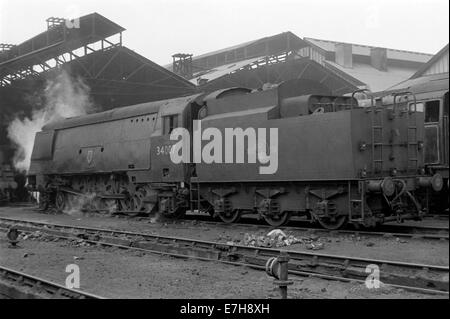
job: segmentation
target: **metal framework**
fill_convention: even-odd
[[[296,51],[308,45],[306,42],[291,32],[286,32],[252,41],[228,48],[198,56],[193,58],[193,65],[194,73],[205,70],[209,70],[221,65],[229,64],[248,59],[264,56],[269,57],[276,56],[291,52]]]
[[[173,71],[189,79],[198,86],[199,90],[210,91],[235,86],[254,88],[261,88],[265,83],[278,84],[289,79],[303,79],[316,82],[321,87],[328,87],[332,94],[342,94],[351,92],[357,89],[359,83],[354,83],[347,80],[335,71],[328,69],[307,57],[301,56],[300,52],[309,46],[309,44],[291,32],[286,32],[264,38],[194,57],[188,57],[193,71],[193,75],[185,75],[176,61],[175,57],[182,59],[183,55],[174,55]]]
[[[48,30],[54,27],[61,25],[63,23],[65,23],[66,19],[62,18],[51,17],[47,19],[46,20],[47,24],[47,28]]]
[[[65,69],[69,70],[72,75],[80,77],[87,82],[95,101],[104,108],[108,108],[157,99],[163,99],[190,93],[195,90],[195,86],[185,79],[156,64],[122,45],[122,32],[124,28],[96,13],[79,18],[79,28],[69,28],[75,25],[64,23],[66,19],[50,17],[46,20],[48,30],[16,46],[9,46],[3,45],[4,51],[0,53],[0,87],[25,90],[42,82],[46,77],[54,71]]]
[[[0,43],[0,52],[3,52],[8,50],[12,48],[13,47],[15,46],[12,44]]]
[[[96,43],[100,43],[101,50],[122,45],[122,31],[125,29],[98,14],[95,13],[79,18],[79,27],[69,28],[65,19],[52,17],[46,20],[48,30],[18,45],[12,46],[3,45],[4,50],[0,54],[0,86],[6,86],[10,85],[15,81],[24,79],[30,76],[38,76],[40,73],[48,71],[63,64],[77,59],[82,56],[96,51],[93,46]],[[107,39],[114,36],[119,39],[112,41]]]
[[[305,57],[300,57],[291,52],[285,52],[278,55],[267,56],[260,59],[230,73],[208,82],[200,83],[202,90],[210,91],[235,86],[253,88],[261,88],[265,83],[278,84],[286,80],[297,79],[302,79],[315,82],[320,86],[325,86],[330,90],[329,94],[338,95],[349,93],[359,88],[358,86],[346,80],[336,73]]]
[[[185,78],[192,78],[193,74],[192,54],[183,54],[180,53],[172,55],[173,61],[173,72]]]

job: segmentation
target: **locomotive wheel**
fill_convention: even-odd
[[[63,212],[67,205],[67,201],[66,203],[67,197],[65,193],[61,191],[57,191],[55,199],[55,205],[58,212]]]
[[[288,212],[282,212],[282,213],[275,215],[270,215],[272,216],[266,215],[263,216],[265,221],[271,226],[275,227],[279,227],[283,225],[288,222],[290,217],[290,213]]]
[[[337,217],[323,217],[318,219],[319,224],[324,228],[327,229],[332,230],[336,230],[340,228],[347,223],[347,216],[339,216]]]
[[[38,208],[39,211],[46,211],[49,207],[50,202],[49,198],[49,194],[45,191],[39,192],[39,195],[36,197],[34,198],[37,200]]]
[[[118,213],[120,213],[128,216],[133,217],[137,216],[139,213],[137,213],[134,211],[135,203],[134,199],[131,197],[128,198],[119,200],[119,209]]]
[[[235,210],[228,212],[224,212],[218,213],[218,215],[223,222],[228,223],[232,223],[236,222],[240,219],[241,215],[241,213],[239,210],[235,209]]]
[[[101,201],[101,209],[108,214],[114,214],[118,209],[118,200],[108,199],[106,200]]]
[[[143,189],[139,189],[141,190],[136,191],[133,197],[133,205],[134,205],[133,209],[136,211],[142,212],[144,214],[149,214],[151,211],[152,206],[144,202],[145,197],[146,195],[146,191]]]

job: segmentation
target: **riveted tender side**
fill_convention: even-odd
[[[277,153],[277,169],[269,174],[260,174],[261,162],[197,164],[194,183],[212,210],[226,222],[233,222],[243,214],[256,212],[272,226],[279,226],[295,215],[303,215],[327,228],[338,228],[347,223],[370,226],[393,220],[418,219],[422,216],[422,209],[414,194],[419,190],[430,185],[425,181],[432,177],[425,174],[423,156],[423,114],[399,109],[391,110],[375,105],[369,108],[359,108],[353,98],[313,95],[295,96],[295,90],[282,95],[280,89],[276,90],[207,99],[205,115],[202,119],[202,129],[217,128],[225,135],[228,128],[240,128],[244,131],[253,128],[278,129],[277,143],[268,142],[263,148]],[[249,133],[245,138],[250,147],[261,143]]]

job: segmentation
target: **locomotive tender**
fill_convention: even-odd
[[[225,89],[207,95],[201,94],[161,101],[140,104],[95,114],[67,119],[47,125],[36,136],[28,179],[31,188],[40,192],[43,207],[53,202],[59,210],[64,210],[83,198],[83,208],[101,211],[118,211],[128,213],[148,213],[156,211],[168,216],[179,217],[189,210],[206,211],[228,223],[237,221],[244,214],[256,214],[274,226],[282,225],[292,216],[303,216],[332,230],[348,223],[370,227],[391,220],[420,219],[423,213],[415,193],[423,188],[442,189],[442,179],[439,175],[431,176],[424,169],[424,117],[413,108],[406,110],[399,107],[390,109],[375,105],[369,108],[358,107],[358,102],[352,97],[339,97],[305,94],[301,89],[301,81],[293,80],[264,91],[253,91],[242,88]],[[171,134],[175,128],[181,127],[193,133],[196,120],[201,120],[202,130],[212,128],[223,133],[228,129],[277,129],[278,135],[276,152],[278,157],[277,170],[272,174],[260,174],[261,163],[247,161],[235,163],[219,162],[206,163],[193,160],[191,151],[189,163],[174,163],[171,158],[177,140],[171,139]],[[256,148],[255,141],[249,133],[244,139],[247,149]],[[202,148],[209,142],[202,140]],[[223,144],[222,154],[227,152]]]

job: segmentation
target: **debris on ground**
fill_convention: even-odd
[[[86,241],[89,237],[87,234],[83,233],[79,233],[75,236],[78,238],[85,239]]]
[[[306,244],[306,248],[312,250],[320,250],[324,248],[324,244],[321,242],[313,242]]]
[[[42,239],[45,235],[40,231],[36,231],[26,234],[22,233],[19,235],[19,239],[24,240],[38,240]]]
[[[319,242],[319,237],[313,233],[311,236],[307,237],[298,238],[291,234],[287,234],[279,229],[275,229],[264,235],[257,236],[257,235],[245,233],[243,243],[245,246],[258,247],[265,247],[269,248],[276,247],[281,247],[290,246],[299,243],[305,244],[307,249],[323,249],[325,245],[321,242]]]

